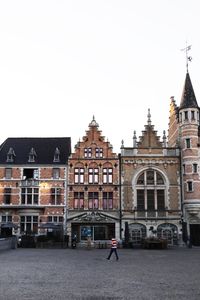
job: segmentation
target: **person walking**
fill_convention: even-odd
[[[110,259],[110,258],[113,252],[115,253],[116,259],[117,261],[119,259],[117,251],[117,245],[118,243],[116,239],[114,238],[112,238],[111,241],[111,247],[109,255],[107,258],[109,261]]]

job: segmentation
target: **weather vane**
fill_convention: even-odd
[[[190,45],[188,46],[186,41],[186,47],[180,50],[183,51],[184,51],[186,55],[186,64],[187,74],[188,72],[188,62],[191,62],[192,61],[192,57],[188,55],[188,51],[192,50],[191,49],[191,46],[193,45]]]

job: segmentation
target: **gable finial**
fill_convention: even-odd
[[[188,74],[188,62],[191,62],[192,61],[192,57],[188,55],[188,51],[192,50],[191,49],[191,46],[193,45],[189,45],[188,47],[187,42],[186,40],[186,47],[180,50],[183,51],[184,51],[186,55],[186,70]]]
[[[148,116],[147,114],[148,119],[147,122],[148,126],[151,126],[151,118],[150,109],[148,109]]]

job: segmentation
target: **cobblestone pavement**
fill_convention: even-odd
[[[91,250],[71,249],[22,249],[3,251],[0,252],[0,298],[2,300],[51,300],[72,299],[97,300],[106,299],[110,300],[129,299],[148,299],[193,300],[200,300],[200,248],[195,248],[189,249],[184,247],[165,250],[118,249],[119,257],[119,262],[113,256],[109,262],[106,258],[110,250],[102,249]]]

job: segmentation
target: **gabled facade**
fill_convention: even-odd
[[[19,234],[25,234],[29,233],[38,234],[44,233],[45,224],[49,223],[59,225],[65,232],[66,224],[67,169],[68,158],[71,152],[71,142],[70,138],[9,138],[1,145],[0,152],[0,213],[1,235],[14,233]]]
[[[94,244],[98,244],[99,242],[108,240],[113,236],[119,238],[120,234],[120,216],[119,187],[119,160],[117,155],[113,152],[111,144],[102,136],[99,126],[94,118],[89,125],[89,129],[83,139],[76,144],[75,150],[71,155],[69,159],[68,187],[67,228],[69,237],[76,235],[78,243],[83,244],[87,242],[89,237]]]
[[[141,136],[137,142],[136,132],[133,138],[133,147],[125,147],[123,142],[121,148],[121,188],[122,210],[122,225],[124,233],[125,231],[125,223],[128,223],[129,239],[134,246],[141,245],[143,239],[152,235],[153,233],[162,238],[167,238],[169,244],[178,244],[179,236],[181,233],[181,226],[180,222],[182,213],[181,208],[180,164],[180,152],[178,147],[168,147],[164,131],[162,143],[151,123],[150,109],[149,111],[147,124]]]

